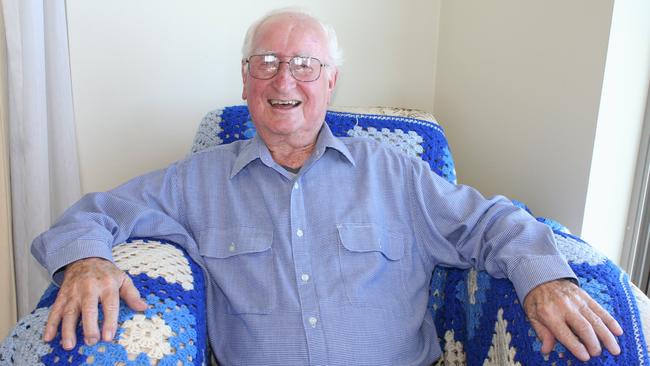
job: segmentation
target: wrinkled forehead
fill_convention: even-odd
[[[321,25],[315,20],[307,16],[299,14],[282,14],[268,18],[259,26],[253,38],[252,49],[253,53],[263,53],[272,52],[282,56],[304,55],[324,58],[327,57],[327,36]]]

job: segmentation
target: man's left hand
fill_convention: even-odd
[[[524,309],[535,331],[542,342],[541,353],[549,354],[558,340],[574,355],[581,361],[586,361],[593,357],[601,354],[601,342],[611,354],[616,355],[620,354],[620,348],[615,337],[622,335],[623,331],[617,321],[583,290],[569,280],[561,279],[541,284],[530,291],[524,300]]]

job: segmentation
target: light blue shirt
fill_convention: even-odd
[[[435,265],[485,269],[493,276],[511,278],[521,302],[532,288],[551,279],[576,277],[557,251],[551,230],[500,196],[487,200],[471,187],[452,185],[432,172],[427,164],[367,138],[335,138],[325,124],[319,135],[315,151],[295,177],[275,162],[260,137],[221,146],[191,156],[164,169],[137,178],[109,192],[88,194],[77,203],[49,230],[34,240],[32,252],[51,274],[75,260],[95,255],[111,260],[111,247],[131,237],[155,237],[173,240],[183,246],[208,272],[207,312],[210,343],[221,365],[428,365],[441,355],[431,313],[427,308],[429,283]]]

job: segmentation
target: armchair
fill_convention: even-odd
[[[48,344],[40,341],[49,306],[55,299],[57,288],[53,285],[46,291],[34,312],[22,319],[0,346],[0,365],[11,364],[25,365],[40,364],[57,365],[98,364],[149,365],[206,364],[208,359],[206,338],[204,278],[199,266],[176,244],[153,238],[134,238],[128,242],[117,246],[113,250],[116,263],[130,275],[151,307],[143,314],[137,314],[122,304],[120,312],[120,328],[113,343],[101,342],[91,348],[79,343],[72,351],[64,352],[58,343],[58,337]],[[492,278],[482,271],[437,268],[433,274],[429,305],[434,316],[444,354],[438,365],[571,365],[582,364],[558,344],[551,354],[545,356],[540,353],[541,344],[530,327],[512,285],[508,280]],[[644,365],[649,363],[646,335],[650,334],[650,300],[629,282],[628,276],[609,260],[557,222],[544,218],[536,218],[553,228],[559,251],[565,256],[576,273],[583,289],[614,315],[626,332],[618,339],[623,353],[616,358],[607,352],[587,363],[591,365]],[[325,118],[335,136],[369,137],[394,146],[409,155],[418,156],[428,163],[435,172],[452,183],[456,182],[454,162],[442,129],[430,114],[412,110],[387,108],[332,108]],[[246,106],[233,106],[207,113],[200,125],[190,152],[195,153],[219,144],[252,137],[255,131]],[[533,214],[523,203],[512,202],[520,207]]]

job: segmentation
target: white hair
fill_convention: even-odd
[[[333,27],[323,22],[319,19],[313,16],[304,10],[296,7],[288,7],[271,11],[252,23],[247,30],[242,48],[242,55],[244,60],[251,55],[253,51],[252,46],[253,39],[260,25],[273,16],[284,14],[295,14],[307,17],[316,21],[321,26],[327,37],[328,43],[328,50],[331,63],[338,68],[343,64],[343,51],[339,48],[336,33]]]

